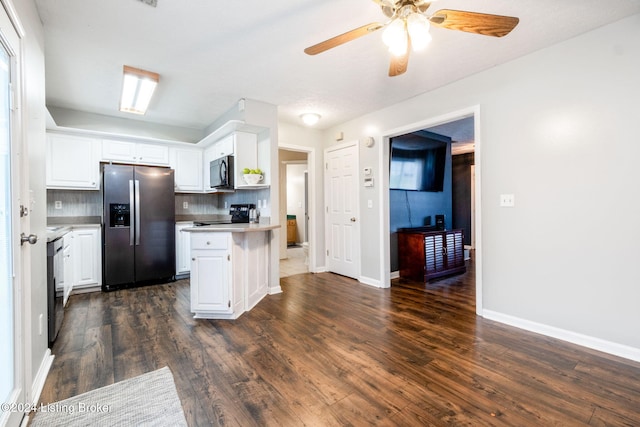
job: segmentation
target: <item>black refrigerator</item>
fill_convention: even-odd
[[[104,225],[103,248],[103,290],[108,291],[128,287],[167,282],[175,280],[175,212],[174,171],[168,168],[143,166],[104,164],[103,169],[103,210]]]

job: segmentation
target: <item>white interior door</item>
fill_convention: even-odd
[[[24,188],[24,182],[20,177],[23,172],[19,162],[20,141],[19,134],[19,124],[12,100],[16,98],[11,93],[19,94],[17,77],[18,69],[19,38],[4,8],[0,8],[0,192],[0,360],[0,402],[10,405],[0,412],[0,425],[18,426],[24,415],[21,407],[25,400],[24,387],[25,369],[23,361],[23,350],[24,340],[22,314],[21,270],[22,260],[20,246],[20,234],[26,221],[21,221],[19,215],[20,196]]]
[[[325,180],[327,229],[326,227],[327,269],[332,272],[358,279],[360,274],[360,231],[358,213],[359,194],[358,179],[358,147],[356,142],[327,150],[325,154]]]

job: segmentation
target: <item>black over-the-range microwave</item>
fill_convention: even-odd
[[[222,189],[225,188],[233,188],[234,186],[233,178],[234,172],[234,156],[225,156],[210,162],[210,187]]]

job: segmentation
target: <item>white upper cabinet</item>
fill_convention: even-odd
[[[99,175],[100,140],[91,138],[51,133],[47,135],[46,176],[46,187],[54,189],[99,189],[100,180]]]
[[[102,160],[107,161],[153,165],[169,165],[169,147],[165,145],[146,144],[115,140],[108,140],[104,139],[102,143]]]
[[[172,147],[169,152],[170,156],[170,165],[175,171],[175,192],[201,192],[203,189],[203,154],[201,149],[182,148]]]
[[[216,159],[234,154],[234,148],[235,134],[232,134],[216,142],[211,146],[211,150],[213,159]]]

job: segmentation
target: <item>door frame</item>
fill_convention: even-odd
[[[290,151],[302,152],[307,154],[308,188],[309,207],[308,210],[309,214],[308,227],[308,239],[309,261],[308,268],[309,272],[315,273],[319,272],[317,269],[316,255],[318,238],[317,231],[317,221],[316,214],[317,210],[316,201],[316,173],[315,169],[316,161],[316,152],[315,148],[299,145],[279,143],[277,148]],[[286,233],[286,222],[282,225],[281,233]],[[286,205],[280,209],[284,214],[286,219]]]
[[[26,142],[23,137],[23,111],[21,107],[23,92],[22,48],[21,41],[25,33],[12,2],[8,0],[0,0],[4,15],[2,20],[7,19],[16,35],[9,35],[7,29],[0,35],[2,43],[10,56],[11,70],[10,141],[11,211],[11,232],[9,237],[12,247],[13,293],[13,359],[14,390],[8,403],[26,404],[28,397],[27,375],[31,360],[30,341],[26,334],[31,313],[31,307],[26,296],[30,279],[30,249],[28,243],[24,249],[19,245],[21,232],[29,234],[29,223],[30,217],[21,215],[21,205],[27,209],[27,216],[30,209],[28,163],[26,152]],[[9,426],[19,425],[26,414],[22,411],[8,411],[0,414],[0,422]]]
[[[353,278],[364,283],[368,283],[362,276],[362,265],[361,261],[362,251],[361,233],[360,198],[360,144],[359,140],[353,140],[331,146],[325,149],[323,161],[324,167],[324,206],[323,210],[325,234],[325,247],[327,251],[330,247],[329,242],[330,228],[328,208],[330,195],[330,188],[327,171],[328,165],[328,157],[329,153],[351,147],[355,147],[356,150],[355,163],[356,161],[355,170],[356,177],[354,202],[355,215],[358,222],[356,229],[356,235],[354,238],[357,244],[357,256],[355,260],[356,266],[356,277]],[[331,272],[329,265],[329,256],[325,253],[325,261],[326,271]]]
[[[391,138],[435,126],[470,117],[474,118],[474,147],[475,183],[474,189],[475,197],[475,215],[473,219],[475,233],[475,258],[476,314],[482,316],[483,302],[482,262],[481,183],[481,131],[480,127],[481,117],[480,105],[476,105],[466,108],[405,125],[397,128],[381,131],[382,141],[379,148],[379,156],[380,162],[378,166],[381,171],[382,185],[379,186],[380,210],[379,214],[382,222],[380,238],[381,245],[380,250],[380,257],[382,261],[380,267],[380,276],[383,280],[383,287],[389,287],[391,282],[390,259],[390,230],[389,191],[389,170],[390,142]]]

